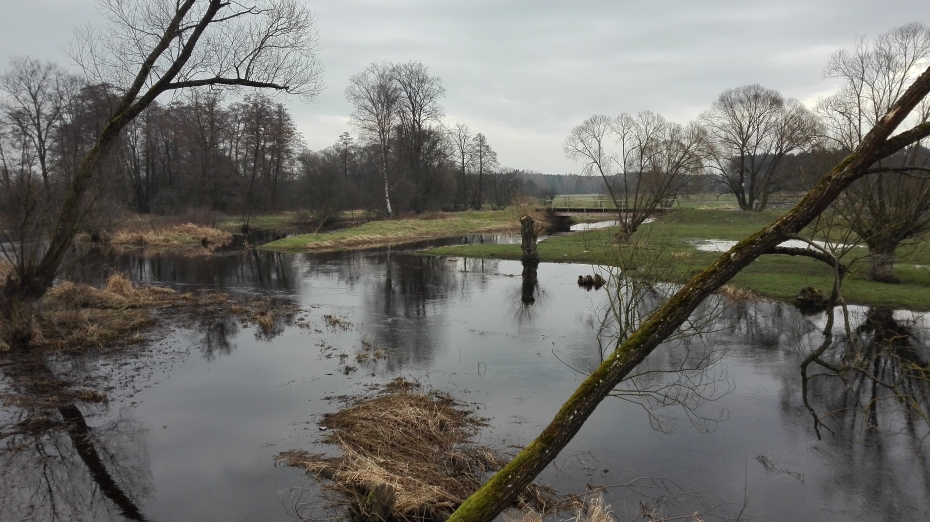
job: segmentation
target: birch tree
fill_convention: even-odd
[[[380,161],[384,187],[384,195],[386,212],[390,217],[394,214],[390,198],[391,187],[388,175],[388,161],[396,131],[396,126],[399,120],[399,108],[401,93],[394,81],[393,66],[385,63],[372,63],[369,67],[349,79],[349,84],[345,91],[346,99],[356,107],[351,116],[351,123],[370,139],[377,143],[380,153]]]

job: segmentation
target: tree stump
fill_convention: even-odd
[[[522,247],[522,255],[521,260],[524,268],[523,273],[525,276],[530,275],[535,279],[535,272],[540,261],[537,251],[537,232],[535,226],[535,220],[531,217],[525,214],[520,220],[521,225]]]
[[[804,312],[818,312],[824,310],[828,303],[828,299],[825,294],[818,289],[810,286],[802,288],[796,298],[796,305]]]

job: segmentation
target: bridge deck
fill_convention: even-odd
[[[614,214],[622,212],[628,212],[636,210],[634,209],[623,209],[600,207],[547,207],[538,210],[545,211],[547,210],[556,215],[571,216],[595,214]],[[665,212],[673,209],[662,207],[654,209],[655,212]]]

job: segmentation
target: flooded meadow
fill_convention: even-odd
[[[266,328],[235,315],[208,311],[171,315],[141,343],[115,350],[47,351],[38,356],[11,355],[0,369],[2,448],[0,452],[0,520],[288,520],[332,517],[315,477],[275,463],[275,455],[292,449],[335,455],[336,448],[324,443],[323,414],[335,412],[376,385],[402,378],[448,395],[488,422],[479,435],[480,443],[513,453],[537,435],[589,371],[593,370],[615,343],[617,303],[610,300],[611,283],[598,290],[577,285],[577,276],[608,271],[585,265],[542,263],[535,282],[522,280],[520,262],[429,257],[414,252],[425,245],[320,254],[285,254],[246,250],[208,256],[96,253],[69,267],[69,278],[99,285],[115,270],[140,283],[204,292],[218,291],[264,298],[298,311],[280,315]],[[763,301],[733,301],[714,295],[696,329],[664,344],[645,360],[644,374],[601,404],[579,434],[538,480],[563,494],[581,494],[598,487],[621,521],[641,515],[644,504],[667,515],[701,513],[704,519],[920,520],[930,517],[930,467],[925,458],[927,425],[907,404],[926,405],[929,382],[915,377],[930,364],[930,314],[849,307],[847,332],[840,313],[834,330],[838,339],[850,332],[876,340],[890,330],[897,338],[894,357],[875,357],[876,375],[903,380],[909,397],[889,396],[869,381],[823,377],[803,382],[799,364],[822,343],[826,313],[804,314],[792,305]],[[45,390],[56,385],[75,391],[42,405]],[[502,235],[454,239],[458,242],[512,242],[516,238]],[[833,361],[862,356],[836,347]],[[646,289],[644,302],[661,298],[662,288]]]

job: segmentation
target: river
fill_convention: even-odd
[[[383,383],[400,376],[454,396],[491,420],[481,442],[514,450],[537,434],[610,346],[609,334],[599,329],[609,313],[607,291],[577,286],[578,275],[595,273],[591,266],[542,263],[536,285],[524,286],[519,262],[424,257],[397,248],[322,254],[282,254],[251,251],[200,257],[159,254],[91,255],[69,268],[72,277],[98,283],[112,270],[123,271],[137,281],[187,289],[258,293],[305,309],[265,334],[228,316],[188,316],[150,343],[131,350],[49,354],[45,363],[62,380],[97,383],[110,397],[107,404],[81,406],[97,456],[119,493],[107,492],[74,434],[55,431],[8,438],[0,459],[2,478],[0,520],[141,519],[171,521],[295,520],[293,511],[316,499],[316,482],[299,470],[274,465],[273,455],[291,448],[330,453],[318,425],[322,413],[340,410],[344,396],[365,393],[367,383]],[[689,411],[675,405],[652,411],[628,397],[608,397],[540,480],[564,493],[584,493],[586,486],[611,486],[604,495],[622,521],[639,513],[639,502],[674,494],[664,512],[708,511],[719,516],[774,520],[918,520],[930,518],[930,468],[924,456],[926,425],[897,411],[895,404],[878,406],[866,420],[856,407],[827,420],[820,439],[801,395],[800,361],[820,340],[825,314],[804,315],[791,305],[772,303],[731,303],[714,296],[708,309],[715,314],[700,334],[661,346],[644,365],[660,372],[705,355],[716,362],[700,377],[714,389],[701,389],[712,399]],[[930,317],[898,310],[891,316],[910,333],[909,353],[926,365]],[[851,396],[835,378],[812,383],[811,404],[822,414],[850,404]],[[355,357],[367,345],[387,350],[385,359],[360,362]],[[864,324],[868,309],[851,307],[851,322]],[[506,235],[452,241],[513,241]],[[3,416],[16,416],[16,405],[4,404]]]

